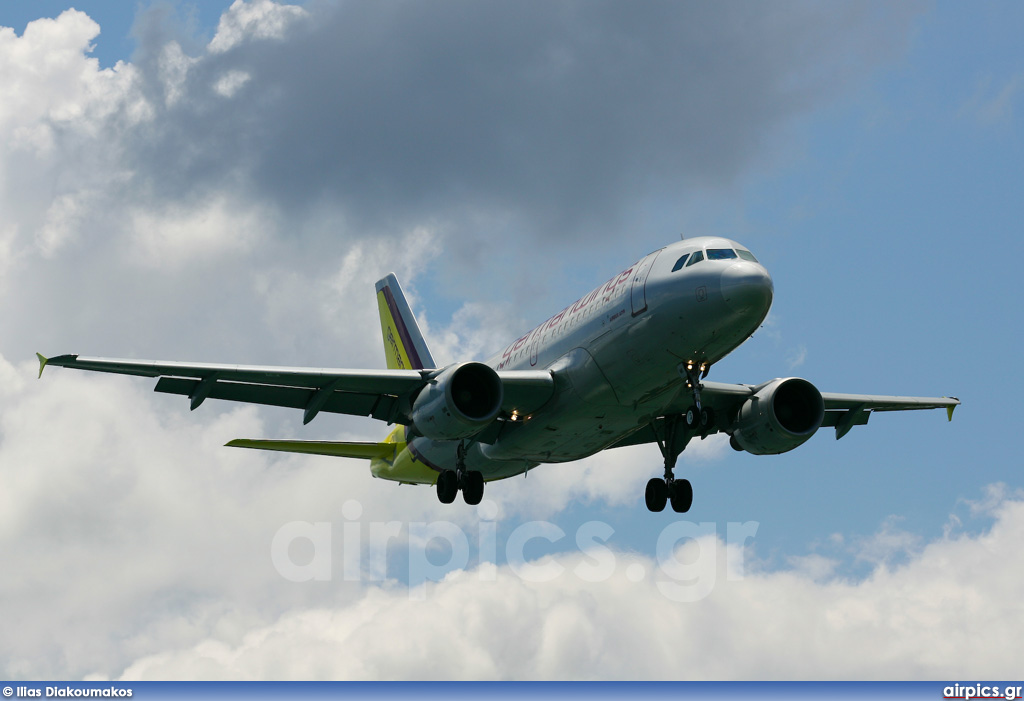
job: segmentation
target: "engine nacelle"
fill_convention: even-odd
[[[477,362],[465,362],[446,368],[429,384],[422,390],[413,403],[411,416],[415,430],[422,435],[433,440],[446,440],[466,438],[480,431],[497,417],[503,401],[503,385],[495,370],[485,364]]]
[[[824,404],[821,394],[813,384],[800,378],[786,378],[773,381],[744,402],[737,415],[731,441],[733,447],[758,455],[769,455],[787,452],[806,442],[819,429],[824,417]]]

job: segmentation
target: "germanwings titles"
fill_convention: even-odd
[[[710,368],[750,337],[768,313],[773,297],[772,277],[747,248],[729,239],[706,237],[682,240],[651,253],[482,362],[468,361],[437,368],[396,276],[388,275],[376,284],[387,371],[223,365],[39,355],[40,373],[48,365],[158,378],[155,391],[188,396],[193,410],[209,397],[302,409],[305,424],[322,412],[369,416],[395,426],[383,442],[349,442],[237,439],[228,446],[368,459],[372,476],[404,483],[434,485],[441,502],[452,503],[460,492],[468,505],[481,502],[485,483],[521,474],[541,464],[578,460],[605,449],[649,443],[659,446],[665,473],[648,481],[644,500],[649,510],[687,512],[694,496],[690,481],[674,476],[677,459],[690,440],[724,431],[734,449],[760,455],[785,453],[803,444],[821,427],[834,428],[837,440],[878,412],[946,407],[949,419],[959,399],[827,393],[800,377],[778,378],[754,385],[706,381]]]

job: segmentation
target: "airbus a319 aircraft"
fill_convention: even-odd
[[[522,474],[542,464],[575,461],[609,448],[652,443],[661,450],[665,475],[649,480],[644,499],[649,510],[688,512],[694,495],[690,481],[674,476],[677,458],[691,439],[725,431],[734,449],[759,455],[780,454],[797,448],[822,427],[834,428],[837,439],[882,411],[946,408],[949,420],[959,399],[827,393],[800,377],[777,378],[755,385],[704,381],[711,367],[749,338],[765,319],[773,299],[773,282],[767,270],[746,247],[725,238],[702,237],[679,241],[648,255],[520,337],[486,361],[459,362],[439,369],[433,360],[397,278],[392,273],[375,284],[388,370],[363,370],[249,366],[107,359],[68,355],[49,358],[40,355],[40,377],[46,365],[159,378],[155,391],[188,396],[194,411],[208,397],[302,409],[304,425],[323,412],[375,417],[395,427],[383,442],[348,442],[238,439],[227,446],[368,459],[372,476],[402,483],[434,485],[440,502],[452,503],[460,491],[466,504],[479,504],[486,483]]]

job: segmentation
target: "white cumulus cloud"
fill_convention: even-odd
[[[551,581],[530,581],[507,568],[482,565],[427,586],[424,601],[400,587],[374,588],[356,603],[290,612],[272,624],[252,629],[235,644],[212,638],[189,648],[145,657],[128,666],[121,679],[184,677],[247,679],[315,678],[320,679],[792,679],[1012,678],[1020,671],[1016,642],[1023,612],[1017,594],[1024,555],[1018,545],[1024,534],[1024,500],[1006,499],[993,506],[994,525],[979,536],[948,536],[927,544],[913,559],[898,567],[877,566],[864,580],[848,581],[831,576],[827,567],[806,561],[789,570],[735,572],[743,548],[711,537],[683,543],[668,563],[610,550],[611,564],[596,582],[577,575],[578,567],[596,567],[593,553],[562,554],[545,562],[561,573]],[[707,595],[695,601],[680,600],[700,580]]]
[[[304,9],[295,5],[284,5],[268,0],[235,0],[227,11],[220,18],[217,31],[208,48],[213,54],[227,51],[247,39],[278,39],[283,36],[288,25],[295,20],[308,15]]]

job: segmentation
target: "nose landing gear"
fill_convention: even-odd
[[[678,365],[678,372],[687,381],[687,387],[691,390],[693,397],[693,405],[687,409],[684,415],[686,427],[693,433],[700,433],[702,438],[710,432],[714,424],[714,416],[713,409],[709,407],[703,407],[701,401],[701,393],[702,387],[700,380],[705,378],[710,370],[710,364],[704,363],[697,364],[691,360]]]

